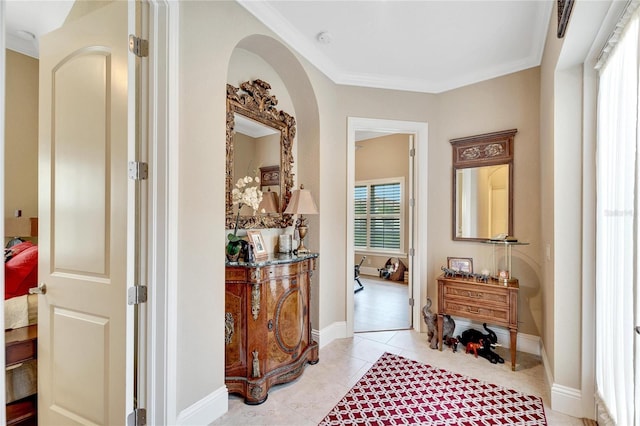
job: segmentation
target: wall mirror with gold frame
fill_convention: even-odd
[[[290,199],[293,185],[293,176],[292,172],[293,158],[292,149],[296,131],[295,118],[289,114],[276,108],[277,98],[269,92],[272,86],[261,80],[243,82],[238,88],[227,83],[226,148],[226,229],[234,229],[239,206],[232,203],[232,191],[238,179],[247,176],[265,178],[264,170],[269,170],[269,180],[258,185],[263,192],[263,199],[273,196],[275,209],[261,209],[255,212],[245,206],[240,211],[237,227],[243,229],[266,228],[282,228],[293,224],[292,215],[283,213]]]
[[[478,241],[487,240],[500,234],[513,235],[513,143],[517,129],[503,131],[449,140],[453,150],[452,223],[452,240],[467,240]]]

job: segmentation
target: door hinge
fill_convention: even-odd
[[[146,419],[146,409],[141,408],[137,408],[132,412],[129,415],[127,419],[127,426],[144,426],[147,424]]]
[[[415,148],[411,148],[409,152],[409,156],[411,157],[415,157]]]
[[[129,179],[138,180],[144,180],[148,179],[148,164],[144,162],[130,161],[128,169],[128,175]]]
[[[147,302],[147,287],[142,285],[136,285],[129,288],[128,291],[128,305],[135,305]]]
[[[415,205],[415,200],[414,198],[410,198],[409,201],[409,205],[410,207],[414,207]]]
[[[414,298],[409,298],[409,304],[412,308],[414,305]]]
[[[148,40],[143,39],[134,35],[129,35],[129,49],[132,53],[138,57],[148,57],[149,53],[149,45]]]
[[[415,250],[414,248],[410,248],[409,251],[409,256],[414,256],[415,254]]]

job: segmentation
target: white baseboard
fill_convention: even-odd
[[[343,322],[335,322],[326,327],[321,330],[312,329],[312,335],[313,339],[318,342],[320,349],[335,340],[347,337],[346,322],[342,321]]]
[[[580,418],[585,417],[584,413],[581,389],[572,388],[554,383],[551,387],[551,408],[556,411],[575,417]]]
[[[523,352],[539,356],[541,355],[541,342],[538,336],[521,333],[517,333],[517,350]],[[454,318],[456,324],[456,328],[454,334],[456,336],[460,334],[465,330],[470,328],[474,328],[484,333],[486,333],[482,325],[463,318]],[[495,332],[498,338],[498,343],[505,348],[510,348],[510,334],[507,328],[492,326],[489,323],[487,326],[493,331]]]
[[[545,371],[547,389],[551,394],[551,386],[554,382],[554,378],[553,373],[550,368],[550,362],[546,353],[544,346],[545,345],[541,343],[541,355],[543,364]]]
[[[180,412],[177,417],[176,421],[176,425],[206,425],[210,424],[218,418],[225,414],[228,410],[228,391],[226,386],[222,386],[215,391]]]
[[[572,388],[554,383],[554,378],[553,373],[550,368],[550,363],[543,345],[541,349],[542,361],[545,369],[546,379],[546,384],[550,387],[549,392],[551,396],[551,409],[567,415],[579,418],[589,418],[593,415],[584,412],[584,408],[583,397],[581,389]]]

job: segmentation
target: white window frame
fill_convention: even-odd
[[[378,255],[386,254],[400,256],[406,256],[405,243],[405,229],[406,225],[405,216],[405,176],[393,177],[356,181],[353,190],[351,201],[355,208],[355,187],[360,186],[367,186],[367,193],[370,194],[369,188],[375,185],[394,184],[398,183],[400,186],[400,211],[399,215],[400,223],[400,246],[398,250],[382,248],[384,249],[372,248],[369,245],[369,237],[370,239],[369,225],[371,216],[370,213],[369,196],[367,199],[367,213],[364,215],[356,215],[354,207],[354,233],[355,231],[355,220],[365,218],[367,221],[367,247],[356,246],[354,237],[354,250],[358,253],[364,253]]]

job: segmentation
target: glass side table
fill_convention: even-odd
[[[506,285],[510,282],[515,280],[512,271],[512,247],[519,245],[527,245],[530,243],[516,241],[504,240],[485,240],[484,243],[489,244],[493,246],[493,252],[492,256],[493,262],[493,268],[491,272],[491,277],[496,280]]]

